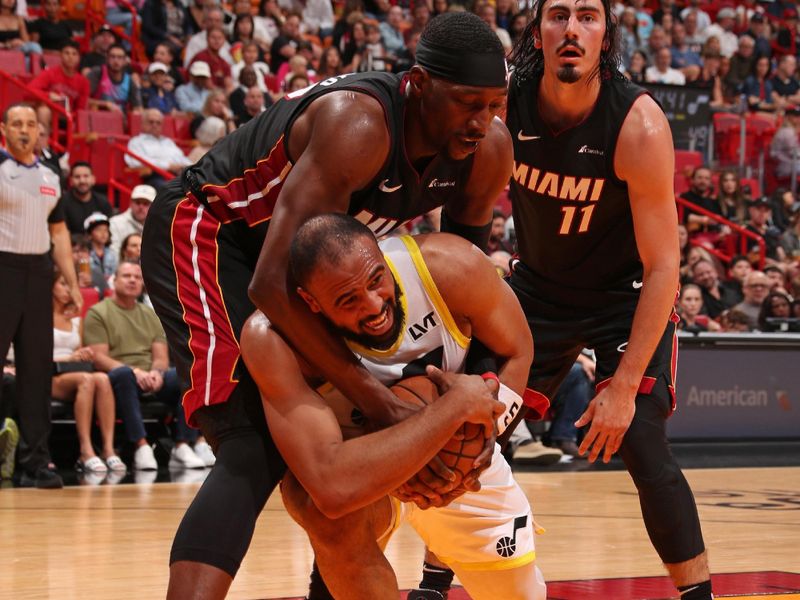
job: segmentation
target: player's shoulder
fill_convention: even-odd
[[[384,147],[388,153],[390,134],[388,123],[391,117],[385,113],[384,107],[380,101],[371,95],[346,89],[332,91],[312,100],[308,107],[292,127],[292,142],[299,140],[301,146],[305,147],[304,140],[314,140],[327,150],[343,152],[349,148],[354,151],[369,148],[371,154],[380,154],[379,149]]]
[[[652,96],[646,93],[642,93],[635,98],[623,122],[621,133],[623,135],[637,137],[644,140],[659,136],[669,131],[669,123],[661,107]]]
[[[367,122],[372,125],[377,125],[386,128],[386,119],[384,106],[378,98],[370,94],[347,88],[341,88],[326,93],[313,99],[309,106],[309,114],[322,119],[335,119],[335,123],[340,124],[355,122]]]
[[[242,329],[240,341],[242,355],[247,358],[257,359],[260,354],[269,355],[271,351],[275,351],[282,340],[278,333],[275,331],[266,315],[257,309],[247,320]]]
[[[513,145],[511,136],[502,118],[495,116],[492,121],[484,139],[480,143],[478,151],[478,156],[492,158],[499,161],[507,157],[510,158],[513,153]]]
[[[668,170],[670,183],[674,166],[674,147],[669,123],[663,111],[656,101],[649,94],[643,94],[636,99],[622,124],[614,157],[615,169],[619,178],[624,181],[638,180],[642,183],[655,181],[655,176],[664,176]],[[644,147],[648,152],[641,152]]]
[[[508,180],[513,159],[513,144],[511,136],[505,124],[499,117],[495,117],[488,128],[485,137],[481,141],[475,154],[472,173],[468,182],[468,193],[476,192],[480,195]]]
[[[243,326],[240,338],[240,348],[243,359],[257,382],[263,382],[264,378],[268,378],[277,374],[287,377],[293,374],[301,375],[307,378],[311,378],[313,369],[299,355],[295,353],[281,334],[271,324],[268,318],[263,312],[256,310],[248,319]]]
[[[667,147],[672,148],[672,137],[669,123],[659,104],[648,94],[641,94],[633,102],[622,124],[619,135],[615,157],[617,163],[628,158],[625,162],[637,163],[648,158],[648,153],[642,153],[640,149],[645,148],[657,151]]]
[[[434,280],[455,278],[463,284],[464,277],[485,265],[487,259],[484,253],[476,246],[467,240],[457,235],[443,232],[421,234],[413,237],[422,257]]]

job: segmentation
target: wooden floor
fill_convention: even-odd
[[[27,599],[146,599],[163,597],[167,580],[167,557],[173,533],[198,484],[166,484],[74,487],[56,491],[0,489],[0,598]],[[662,567],[650,545],[641,522],[637,496],[625,472],[586,472],[582,473],[518,473],[518,479],[531,500],[537,522],[548,530],[536,539],[539,564],[548,581],[663,575]],[[685,472],[696,496],[714,573],[781,571],[800,573],[800,467],[774,468],[689,470]],[[273,598],[303,595],[312,556],[301,531],[291,522],[275,494],[260,519],[254,541],[228,597],[238,599]],[[405,527],[398,532],[387,551],[403,588],[414,587],[418,580],[422,548],[413,531]],[[779,599],[800,597],[792,593]]]

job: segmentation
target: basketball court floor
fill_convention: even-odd
[[[172,535],[200,483],[156,483],[66,487],[59,491],[0,489],[0,598],[27,599],[146,599],[163,597],[168,579],[167,559]],[[677,446],[676,452],[696,496],[708,548],[717,598],[800,600],[800,445],[796,441],[741,447],[734,456],[706,445]],[[635,489],[619,463],[600,468],[580,462],[548,468],[515,467],[516,475],[531,501],[537,521],[547,532],[537,537],[537,560],[548,581],[548,598],[563,600],[650,600],[674,598],[675,593],[651,547],[642,523]],[[276,493],[260,518],[253,543],[228,597],[235,599],[277,599],[302,597],[313,556],[302,532],[288,517]],[[403,589],[414,588],[419,578],[423,547],[413,531],[404,525],[386,550]],[[469,596],[458,588],[451,593],[451,600],[467,600]]]

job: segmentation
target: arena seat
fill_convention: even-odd
[[[16,50],[0,50],[0,62],[4,71],[10,75],[25,78],[29,78],[30,74],[26,66],[25,56],[23,52]]]
[[[731,113],[714,113],[713,118],[714,144],[715,156],[718,162],[722,166],[735,164],[739,164],[739,151],[741,143],[740,139],[741,131],[741,116]]]
[[[81,311],[81,319],[83,319],[90,308],[100,300],[100,296],[98,291],[95,287],[85,288],[81,287],[80,291],[83,298],[83,305]]]
[[[0,77],[0,107],[4,108],[15,103],[25,101],[28,97],[24,83],[15,86],[15,82],[20,82],[19,78],[11,76],[12,77]],[[3,59],[0,56],[0,61]]]
[[[177,141],[184,140],[192,140],[193,138],[190,128],[192,120],[191,116],[174,116],[170,117],[172,123],[174,139]]]
[[[676,149],[675,152],[675,170],[676,174],[687,174],[687,168],[690,172],[704,163],[702,152],[696,151]]]
[[[77,133],[82,134],[89,134],[119,136],[124,136],[124,118],[121,112],[117,112],[86,110],[79,110],[75,120]]]
[[[58,66],[61,64],[60,52],[55,52],[45,51],[42,55],[42,61],[44,64],[45,68],[49,67]]]
[[[142,112],[129,112],[127,116],[128,119],[129,131],[130,136],[135,136],[141,133]]]
[[[690,188],[690,183],[689,179],[685,173],[676,171],[674,174],[674,191],[677,196],[689,190]]]

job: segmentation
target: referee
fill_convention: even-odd
[[[61,488],[64,484],[50,461],[48,442],[50,430],[50,397],[53,350],[52,288],[53,268],[50,251],[52,242],[52,257],[68,283],[73,302],[79,310],[82,302],[72,259],[70,239],[60,201],[60,187],[58,175],[37,160],[33,150],[40,130],[35,109],[27,104],[13,104],[4,112],[0,130],[5,139],[5,150],[0,153],[0,280],[5,284],[0,296],[0,356],[5,357],[12,341],[15,346],[17,411],[21,436],[18,457],[21,473],[19,479],[20,485],[41,488]]]

